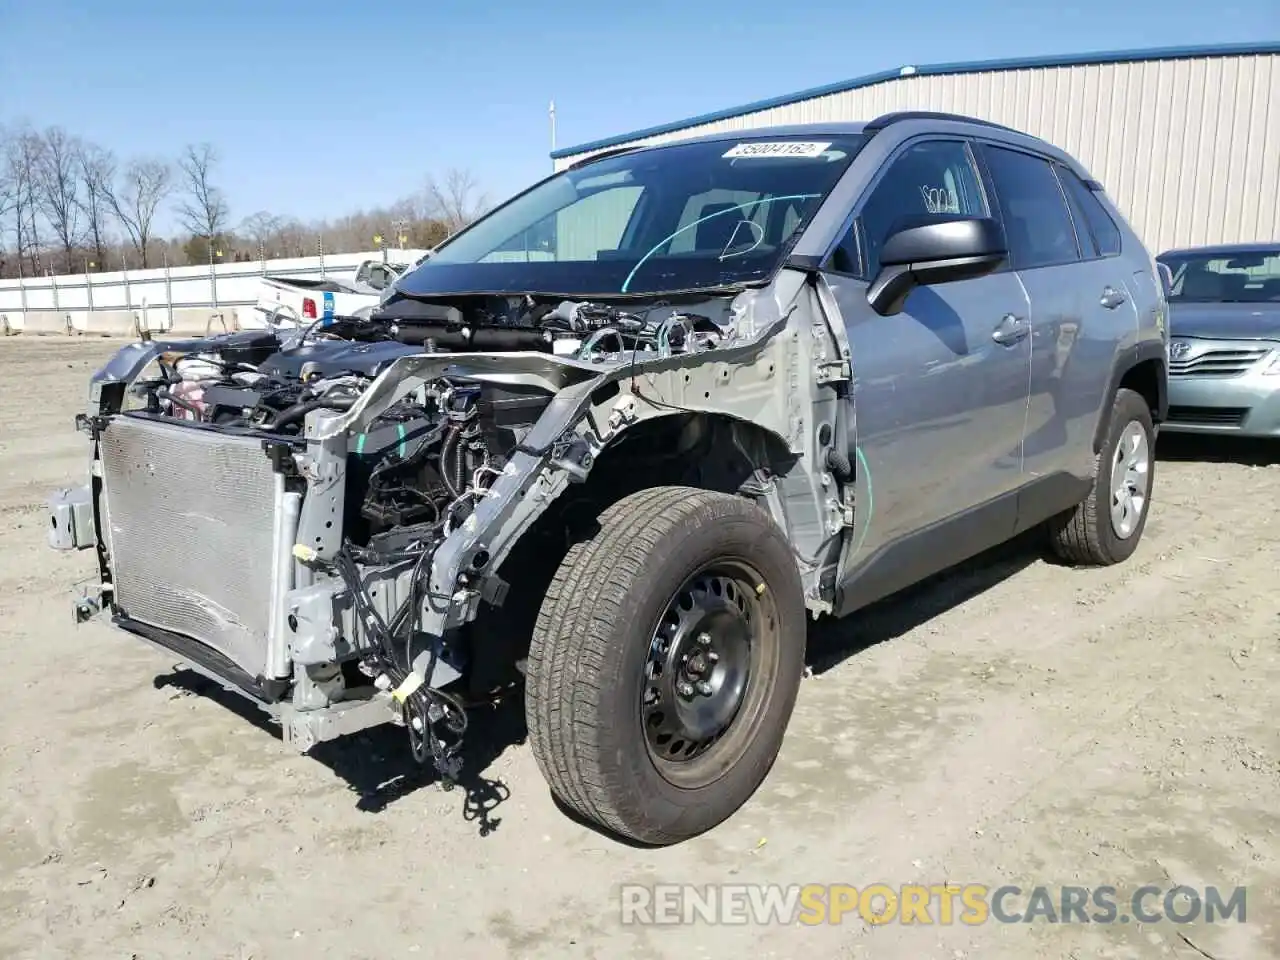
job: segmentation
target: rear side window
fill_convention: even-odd
[[[1059,166],[1058,171],[1060,180],[1078,208],[1082,211],[1091,234],[1101,256],[1117,256],[1121,251],[1121,237],[1119,228],[1093,192],[1072,171]]]
[[[1010,251],[1010,260],[1014,269],[1027,269],[1076,262],[1080,257],[1076,236],[1065,197],[1049,162],[1026,153],[987,145],[984,152],[999,202]]]

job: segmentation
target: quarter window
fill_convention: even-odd
[[[862,207],[855,229],[860,230],[866,278],[874,277],[879,265],[879,253],[888,237],[903,218],[925,214],[948,214],[985,217],[990,213],[981,186],[981,182],[966,144],[960,141],[922,141],[911,146],[895,158]],[[836,268],[855,272],[858,244],[851,231],[837,250],[837,260],[843,260],[850,265]]]
[[[1052,168],[1046,160],[1018,151],[986,145],[984,150],[1000,206],[1013,269],[1028,269],[1077,261],[1081,257],[1065,197]]]
[[[1076,205],[1082,212],[1101,256],[1115,256],[1121,252],[1121,235],[1118,227],[1092,190],[1087,187],[1079,177],[1066,168],[1058,167],[1059,178]]]

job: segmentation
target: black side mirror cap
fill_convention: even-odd
[[[880,253],[880,270],[868,288],[868,302],[878,314],[888,316],[900,312],[912,288],[981,277],[995,271],[1007,260],[1008,250],[1003,230],[996,219],[947,215],[923,215],[903,219],[886,241]]]

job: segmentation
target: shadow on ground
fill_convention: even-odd
[[[488,836],[500,826],[501,819],[493,814],[510,796],[509,787],[499,779],[484,776],[506,750],[524,743],[527,737],[522,696],[518,691],[499,702],[474,709],[469,716],[469,723],[461,752],[462,770],[454,786],[442,781],[429,760],[421,765],[413,759],[406,729],[396,726],[381,726],[344,739],[317,744],[308,755],[331,769],[358,795],[357,808],[365,812],[380,813],[391,804],[433,783],[463,793],[463,820],[476,822],[479,836]]]
[[[807,659],[811,671],[820,675],[867,649],[905,634],[1009,579],[1036,562],[1045,559],[1044,536],[1041,531],[1031,531],[865,608],[848,617],[837,620],[828,618],[810,626]]]
[[[1003,582],[1044,557],[1043,537],[1033,532],[989,551],[842,620],[827,620],[809,627],[807,660],[814,673],[822,674],[864,650],[900,636]],[[332,770],[357,795],[356,808],[376,814],[427,786],[443,785],[432,764],[415,762],[404,727],[388,725],[313,746],[308,756]],[[463,770],[454,788],[463,792],[463,817],[477,823],[480,836],[488,836],[500,826],[502,818],[493,814],[511,794],[506,783],[486,775],[500,755],[527,740],[523,694],[518,690],[497,703],[477,708],[471,713],[462,751]],[[156,688],[171,688],[207,697],[279,739],[280,727],[251,702],[195,672],[180,670],[156,679]],[[561,810],[575,822],[601,833],[596,826],[560,804]]]
[[[463,819],[476,822],[479,836],[491,835],[503,821],[493,813],[509,798],[510,790],[504,782],[484,775],[506,750],[524,743],[527,737],[522,694],[518,691],[493,704],[475,708],[469,715],[469,724],[461,752],[462,772],[454,785],[443,783],[430,761],[420,765],[413,758],[406,729],[399,726],[387,725],[316,745],[306,755],[327,767],[357,795],[356,809],[379,814],[391,804],[423,788],[434,785],[463,793]],[[252,702],[194,671],[179,669],[155,679],[154,687],[204,696],[276,738],[281,740],[280,726]]]
[[[1280,466],[1280,440],[1223,436],[1161,433],[1157,442],[1156,453],[1158,461],[1177,462],[1227,463],[1263,467]]]

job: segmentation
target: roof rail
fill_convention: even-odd
[[[569,170],[575,170],[594,162],[637,151],[648,145],[632,143],[611,149],[604,150],[597,153],[591,154],[572,163],[565,169]]]
[[[884,114],[867,123],[862,130],[866,134],[872,136],[894,123],[912,120],[935,120],[961,122],[979,125],[1028,136],[1025,132],[995,122],[956,113],[928,111],[898,111]]]

